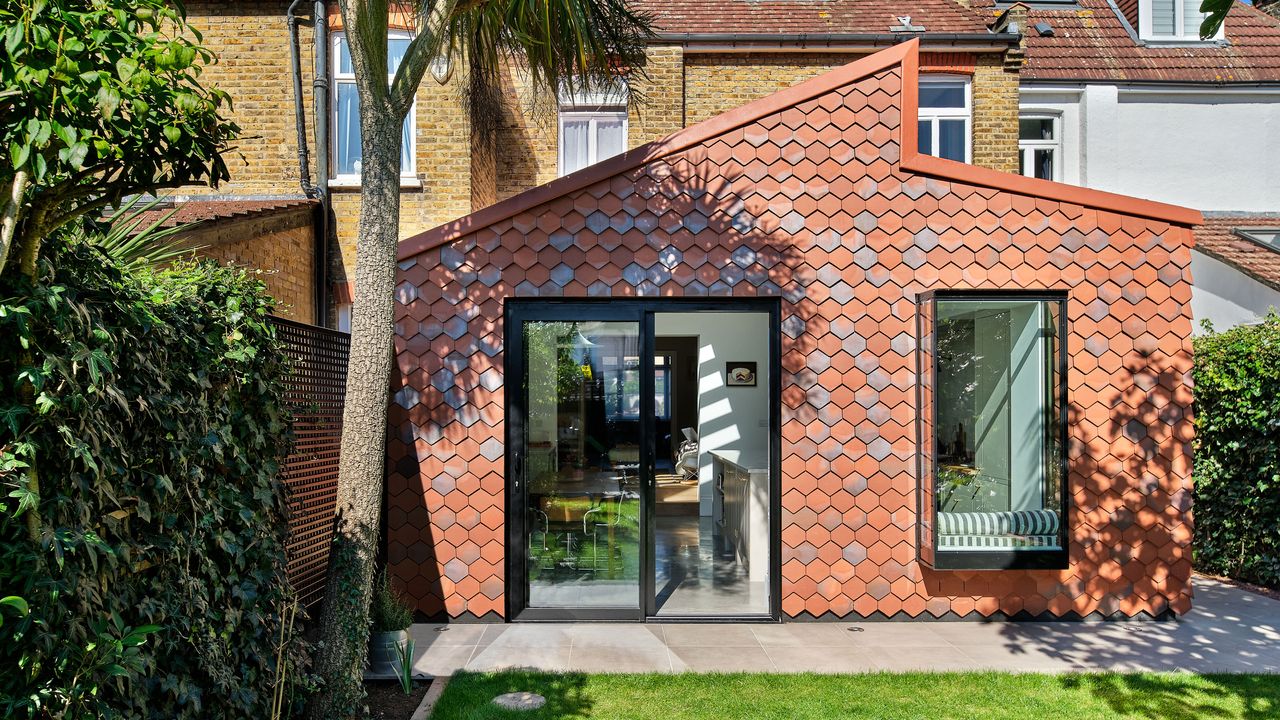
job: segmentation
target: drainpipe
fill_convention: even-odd
[[[312,183],[302,86],[302,75],[297,12],[304,0],[292,0],[286,12],[294,103],[296,136],[300,186],[306,197],[321,201],[312,222],[314,230],[313,255],[315,266],[313,270],[314,296],[314,324],[323,326],[327,324],[328,209],[327,204],[327,154],[323,140],[317,143],[317,169],[321,182],[319,186]],[[327,132],[327,68],[322,62],[327,56],[327,38],[322,31],[326,18],[323,0],[315,2],[315,29],[314,52],[316,59],[316,69],[313,87],[315,91],[317,133]],[[325,89],[324,97],[320,98],[321,85]]]
[[[305,116],[303,106],[302,77],[299,42],[297,36],[298,19],[295,12],[303,0],[292,0],[286,12],[294,100],[297,153],[299,165],[299,181],[302,189],[308,198],[316,197],[316,191],[310,180],[309,158],[305,127]]]
[[[329,138],[329,41],[327,21],[327,6],[325,0],[315,0],[313,7],[314,37],[314,49],[313,96],[315,124],[316,162],[316,183],[314,187],[321,202],[320,212],[321,220],[317,240],[319,261],[317,270],[316,311],[319,325],[327,325],[329,291],[328,284],[330,208],[328,186],[330,149]]]

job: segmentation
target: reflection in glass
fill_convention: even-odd
[[[1062,495],[1060,424],[1061,402],[1057,331],[1062,301],[1019,299],[945,299],[937,301],[935,423],[937,538],[938,551],[1059,549]]]
[[[640,574],[639,493],[639,326],[633,322],[528,322],[524,327],[526,370],[525,475],[529,486],[528,593],[529,607],[638,607]]]

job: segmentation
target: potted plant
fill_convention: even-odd
[[[414,620],[412,610],[397,591],[393,588],[385,571],[379,574],[374,584],[370,610],[371,632],[369,644],[368,670],[371,675],[399,677],[405,674],[406,666],[412,663],[409,634],[407,630]]]

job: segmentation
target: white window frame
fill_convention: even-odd
[[[1152,0],[1140,0],[1139,7],[1139,38],[1146,41],[1188,43],[1213,42],[1223,40],[1225,36],[1225,21],[1220,25],[1216,35],[1202,40],[1198,34],[1198,27],[1187,29],[1185,25],[1185,6],[1187,2],[1194,2],[1199,4],[1199,0],[1171,0],[1174,4],[1175,34],[1171,35],[1158,35],[1153,32],[1153,13]]]
[[[628,89],[624,80],[619,79],[614,88],[602,89],[590,93],[570,91],[568,87],[562,87],[558,93],[557,146],[557,176],[565,176],[565,148],[564,131],[566,120],[588,120],[588,159],[586,167],[606,159],[599,157],[597,145],[597,125],[600,120],[621,121],[623,137],[623,152],[629,147]]]
[[[918,84],[922,88],[927,84],[960,83],[964,86],[964,108],[924,108],[917,101],[918,121],[929,121],[931,136],[930,146],[936,155],[939,147],[940,131],[940,119],[963,119],[965,125],[964,138],[965,146],[963,163],[972,164],[973,123],[972,77],[964,75],[930,74],[932,75],[920,75]]]
[[[331,32],[330,39],[330,137],[329,141],[332,158],[338,158],[338,134],[336,130],[339,126],[338,85],[355,85],[355,74],[340,72],[340,46],[345,40],[345,32]],[[411,129],[409,137],[408,163],[402,163],[400,176],[402,187],[412,187],[418,185],[416,170],[416,97],[405,120]],[[341,187],[359,187],[361,183],[360,173],[339,173],[335,170],[330,180],[330,186]],[[388,39],[412,39],[412,33],[402,30],[388,30]],[[394,80],[394,74],[388,73],[388,84]]]
[[[1062,182],[1063,170],[1064,147],[1062,135],[1062,118],[1060,113],[1033,110],[1020,112],[1019,121],[1024,119],[1033,120],[1052,120],[1054,140],[1021,140],[1019,128],[1018,146],[1024,172],[1023,176],[1035,178],[1034,169],[1034,150],[1054,150],[1053,161],[1053,177],[1047,179],[1057,182]]]
[[[565,151],[564,128],[567,120],[588,120],[588,158],[586,167],[608,158],[599,157],[597,145],[597,123],[602,120],[621,121],[624,143],[629,134],[628,115],[625,109],[602,108],[597,110],[563,109],[559,113],[557,147],[558,162],[557,171],[559,176],[565,175]]]

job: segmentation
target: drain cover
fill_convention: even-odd
[[[515,692],[501,695],[494,698],[493,703],[503,709],[518,711],[529,711],[539,709],[545,705],[546,700],[543,696],[529,692]]]

